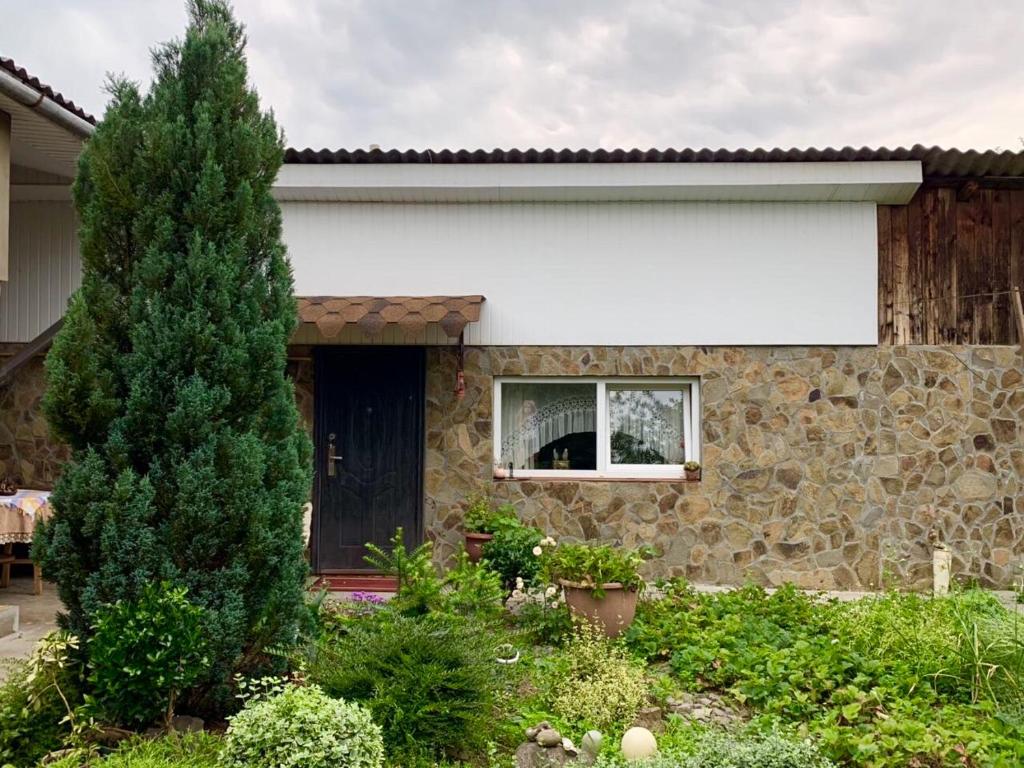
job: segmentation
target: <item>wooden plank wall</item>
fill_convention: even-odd
[[[1015,321],[1012,288],[1024,284],[1024,190],[980,188],[968,195],[951,187],[925,187],[905,206],[878,206],[879,300],[879,343],[885,345],[927,344],[972,344],[991,345],[1020,343]]]

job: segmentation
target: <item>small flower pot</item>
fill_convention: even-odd
[[[700,480],[701,474],[701,469],[692,470],[688,470],[684,469],[684,474],[685,480],[690,481],[695,481]]]
[[[482,559],[483,553],[483,546],[494,537],[490,533],[467,532],[465,535],[465,548],[471,562],[477,563]]]
[[[594,597],[592,587],[565,580],[559,580],[565,591],[565,599],[573,614],[585,619],[603,631],[607,637],[613,638],[618,636],[629,627],[634,618],[639,595],[636,590],[626,589],[619,583],[606,583],[601,586],[605,593],[603,598]]]

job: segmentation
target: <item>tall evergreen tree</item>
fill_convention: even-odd
[[[248,86],[244,34],[225,0],[190,0],[190,23],[184,38],[154,51],[155,80],[147,96],[129,81],[113,80],[109,108],[81,156],[73,193],[80,219],[83,280],[47,360],[48,389],[43,406],[54,432],[72,448],[72,457],[53,493],[54,516],[37,533],[34,554],[57,585],[67,611],[61,620],[78,635],[89,636],[93,613],[102,604],[135,597],[143,585],[158,579],[188,586],[190,599],[206,608],[213,669],[207,693],[223,689],[234,671],[260,666],[263,648],[293,639],[301,615],[303,579],[301,507],[308,498],[311,475],[309,439],[301,429],[291,383],[285,376],[286,346],[297,319],[292,279],[281,237],[280,211],[270,191],[283,157],[283,139],[271,114],[260,111],[257,94]]]

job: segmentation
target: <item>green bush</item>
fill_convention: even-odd
[[[203,675],[207,663],[203,633],[204,610],[188,601],[186,588],[163,583],[146,585],[137,600],[117,602],[98,611],[93,634],[89,642],[89,682],[100,713],[114,722],[130,726],[146,726],[162,715],[169,722],[180,693]]]
[[[80,717],[83,699],[84,673],[78,639],[65,631],[55,631],[41,638],[26,664],[12,663],[9,677],[0,687],[0,761],[18,766],[34,765],[37,759],[71,739],[84,718]]]
[[[503,636],[494,633],[492,625],[448,613],[431,613],[411,618],[388,608],[349,624],[344,634],[323,639],[309,665],[308,677],[331,695],[364,703],[380,726],[391,757],[435,757],[482,747],[494,722],[495,713],[505,685],[505,668],[495,662]]]
[[[594,729],[617,735],[633,721],[645,701],[647,690],[644,667],[630,657],[625,649],[611,642],[588,622],[578,624],[569,643],[555,657],[555,662],[544,675],[544,691],[542,702],[556,719],[577,736]]]
[[[220,737],[205,733],[191,734],[172,734],[156,739],[134,738],[118,745],[117,750],[104,757],[96,757],[83,763],[80,757],[70,756],[49,764],[49,768],[221,768],[220,756],[224,743]]]
[[[383,760],[383,748],[380,729],[372,720],[369,712],[357,704],[329,697],[317,686],[302,687],[286,686],[283,691],[250,699],[242,710],[230,718],[224,746],[223,763],[228,768],[379,768]]]
[[[512,591],[518,578],[528,585],[535,581],[540,569],[540,560],[534,551],[544,537],[543,533],[535,527],[523,525],[515,516],[504,521],[494,532],[494,537],[483,545],[482,552],[487,566],[499,574],[506,589]]]
[[[283,159],[283,139],[271,113],[262,110],[247,72],[244,32],[225,0],[190,0],[189,26],[182,38],[154,49],[154,80],[147,95],[124,78],[114,81],[105,115],[81,153],[73,194],[80,224],[82,279],[46,360],[47,384],[43,407],[54,435],[72,451],[53,492],[53,516],[37,527],[32,554],[57,584],[68,628],[86,643],[102,605],[137,598],[145,585],[162,579],[188,587],[191,601],[204,607],[211,664],[207,678],[191,693],[206,713],[218,714],[230,704],[232,675],[279,661],[264,649],[294,643],[304,610],[302,507],[309,497],[312,470],[310,440],[300,422],[291,381],[286,377],[287,347],[297,318],[291,273],[281,235],[281,214],[271,190]]]
[[[28,669],[24,663],[5,662],[7,677],[0,687],[0,765],[32,766],[47,753],[60,747],[70,730],[62,721],[67,712],[55,690],[39,699],[38,705],[34,706],[31,700],[33,688],[28,679]]]

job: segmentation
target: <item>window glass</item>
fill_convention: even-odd
[[[608,397],[611,464],[664,465],[682,464],[685,460],[685,399],[683,389],[651,389],[608,387]]]
[[[597,388],[595,384],[561,383],[526,383],[504,382],[501,387],[501,464],[506,467],[510,462],[515,469],[559,470],[595,470],[597,466]]]

